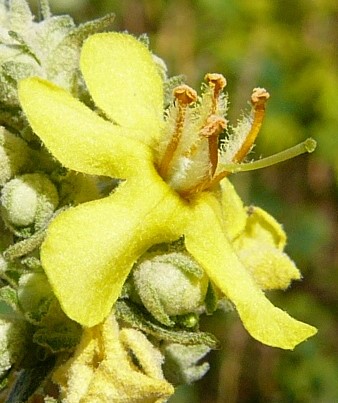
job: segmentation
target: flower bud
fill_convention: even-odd
[[[24,322],[19,320],[13,321],[4,319],[0,319],[0,377],[2,377],[11,366],[22,356],[24,352],[25,342],[25,336],[27,333]]]
[[[58,204],[59,199],[55,185],[43,174],[36,173],[32,174],[26,174],[11,180],[3,188],[1,194],[1,205],[2,215],[8,227],[12,229],[17,235],[28,236],[33,232],[43,228],[51,217]]]
[[[188,256],[182,253],[171,253],[167,254],[154,256],[149,259],[143,261],[134,269],[133,276],[136,289],[144,305],[156,319],[163,323],[163,314],[168,316],[183,315],[192,312],[196,312],[203,303],[206,294],[208,283],[208,278],[196,263]]]
[[[0,127],[0,186],[2,186],[22,169],[27,163],[29,159],[29,155],[30,151],[25,141],[6,130],[4,127]]]

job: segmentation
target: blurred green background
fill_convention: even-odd
[[[126,30],[137,35],[145,32],[149,34],[152,50],[167,62],[170,75],[185,74],[188,83],[198,89],[205,72],[221,72],[227,77],[230,106],[229,118],[234,124],[247,105],[252,89],[258,86],[265,87],[270,93],[266,119],[256,147],[256,158],[274,153],[312,136],[318,141],[318,149],[313,153],[264,170],[232,177],[245,201],[263,207],[283,223],[289,238],[287,250],[303,273],[304,279],[296,283],[286,292],[271,293],[268,298],[297,318],[315,325],[319,330],[318,335],[290,352],[266,347],[251,339],[244,330],[235,313],[226,315],[220,313],[204,319],[202,327],[214,333],[221,341],[222,349],[209,354],[210,370],[206,377],[195,385],[179,388],[175,397],[170,399],[170,403],[275,402],[338,402],[338,253],[337,249],[338,227],[337,185],[338,181],[338,65],[338,8],[335,0],[144,0],[73,0],[51,0],[52,11],[56,14],[70,13],[78,23],[112,12],[116,14],[114,30]]]

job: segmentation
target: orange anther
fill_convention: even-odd
[[[201,135],[208,138],[213,137],[217,137],[226,129],[227,125],[227,120],[224,118],[217,115],[212,115],[208,117],[206,124],[203,128],[201,132]]]
[[[190,87],[186,85],[180,85],[173,90],[173,94],[176,99],[181,103],[187,105],[193,103],[191,102],[196,102],[197,98],[197,92],[193,89]]]
[[[255,109],[262,109],[262,106],[264,109],[267,100],[269,99],[270,95],[264,88],[254,88],[251,97],[251,102]]]
[[[222,74],[216,73],[207,73],[204,78],[208,83],[214,85],[217,92],[221,91],[226,85],[227,83],[225,78]]]

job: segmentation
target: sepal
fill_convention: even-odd
[[[210,367],[207,362],[199,363],[211,349],[208,346],[202,345],[185,346],[180,344],[172,343],[167,345],[163,348],[165,356],[165,362],[163,370],[166,378],[175,385],[184,384],[190,384],[202,378],[206,374]]]

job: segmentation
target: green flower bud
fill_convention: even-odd
[[[0,186],[2,186],[9,180],[18,173],[21,169],[27,165],[29,158],[30,150],[25,141],[6,130],[4,127],[0,127]]]
[[[183,315],[192,312],[196,312],[203,304],[207,289],[208,283],[208,278],[194,261],[188,256],[182,253],[171,253],[167,254],[154,256],[139,263],[134,270],[133,275],[134,284],[141,300],[144,305],[158,321],[167,325],[172,325],[168,316]]]
[[[27,334],[25,327],[25,322],[17,320],[13,321],[4,319],[0,319],[0,377],[2,377],[9,368],[23,355],[25,346],[25,334]]]
[[[38,76],[48,79],[61,86],[76,95],[80,95],[85,89],[78,70],[80,50],[84,40],[94,33],[103,31],[110,27],[114,18],[112,14],[97,20],[77,26],[69,15],[52,16],[47,1],[41,2],[40,15],[40,21],[34,18],[29,7],[29,2],[24,0],[0,1],[0,100],[5,106],[18,107],[19,103],[17,92],[17,82],[25,77]]]
[[[26,319],[34,324],[38,324],[48,311],[51,302],[54,298],[51,288],[44,273],[29,273],[21,275],[19,282],[19,285],[17,293],[20,306],[25,315]]]
[[[17,235],[28,236],[33,232],[43,228],[51,217],[58,204],[59,200],[57,191],[55,185],[50,181],[46,175],[38,173],[26,174],[11,180],[3,188],[1,194],[1,205],[2,215],[8,227],[12,229]]]

